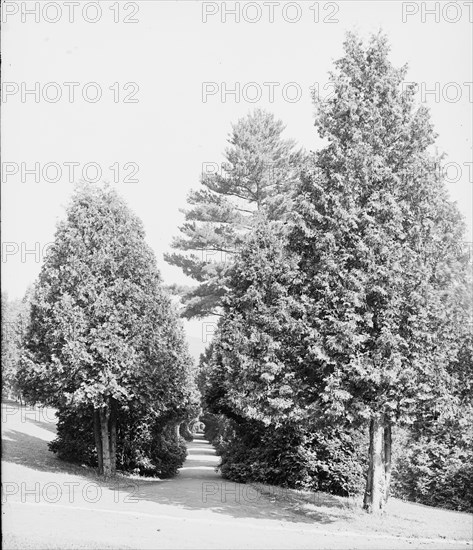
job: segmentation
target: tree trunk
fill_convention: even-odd
[[[109,425],[110,411],[109,406],[100,407],[101,440],[102,438],[103,464],[103,475],[106,477],[110,477],[112,473],[111,469],[110,450],[110,440]]]
[[[179,421],[175,424],[174,429],[176,444],[179,444],[180,438],[180,429],[181,421]]]
[[[364,498],[364,503],[363,508],[370,513],[378,513],[382,508],[384,503],[385,485],[384,450],[384,424],[380,416],[379,415],[371,417],[370,426],[369,468]]]
[[[179,430],[179,435],[186,439],[188,441],[192,441],[194,436],[194,435],[190,428],[189,427],[189,422],[185,421],[184,421],[180,423]]]
[[[98,471],[99,475],[103,475],[103,453],[101,432],[100,413],[99,409],[93,409],[94,429],[94,433],[95,443],[98,461]]]
[[[392,427],[390,422],[386,421],[384,429],[384,458],[385,480],[385,484],[384,505],[388,501],[390,489],[391,471],[392,442]]]
[[[370,501],[372,492],[372,463],[371,459],[373,452],[373,448],[372,425],[372,421],[370,421],[369,430],[369,445],[368,460],[369,462],[368,467],[368,471],[365,490],[363,507],[365,510],[369,510]]]
[[[116,475],[116,465],[117,457],[116,459],[117,447],[117,406],[116,401],[112,398],[110,401],[110,420],[109,424],[110,436],[110,451],[111,471],[112,475]]]

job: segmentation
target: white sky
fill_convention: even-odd
[[[140,2],[99,2],[103,14],[96,23],[88,23],[81,13],[87,1],[75,8],[75,21],[69,22],[68,2],[40,2],[39,23],[32,14],[22,23],[21,9],[34,7],[34,2],[8,2],[4,3],[3,41],[2,170],[18,168],[18,174],[2,174],[3,223],[2,244],[2,287],[11,298],[20,298],[39,272],[42,258],[24,251],[44,248],[52,240],[57,220],[63,217],[72,188],[64,162],[78,162],[77,179],[88,161],[100,164],[104,180],[114,181],[110,166],[117,162],[121,169],[117,188],[144,223],[148,241],[156,253],[160,270],[166,283],[189,283],[177,268],[167,265],[162,258],[183,219],[177,209],[185,207],[188,190],[197,187],[203,162],[221,162],[230,124],[254,107],[268,108],[287,124],[286,134],[308,149],[318,148],[309,88],[316,83],[323,88],[334,60],[341,56],[344,32],[357,29],[363,36],[383,28],[390,38],[394,64],[409,64],[408,80],[420,82],[423,88],[440,91],[418,98],[429,105],[437,132],[439,150],[447,153],[450,161],[462,168],[461,173],[452,166],[448,173],[451,197],[457,201],[472,231],[472,118],[472,2],[438,3],[438,18],[425,12],[435,8],[435,2],[368,1],[316,2],[271,2],[275,21],[269,23],[270,7],[260,3],[261,19],[253,23],[247,21],[258,16],[254,2],[214,2],[149,0]],[[22,183],[21,162],[28,170],[35,164],[59,163],[63,176],[56,184],[29,174]],[[21,89],[34,89],[34,83],[52,99],[59,88],[63,97],[54,104],[28,94],[22,102]],[[95,81],[102,91],[102,98],[94,104],[81,98],[85,84]],[[292,81],[303,92],[299,101],[291,102],[283,97],[282,87]],[[138,164],[137,183],[125,183],[123,167],[128,161]],[[123,103],[124,85],[130,81],[139,86],[135,103]],[[240,94],[239,103],[231,93],[222,101],[221,88],[243,87],[250,82],[257,83]],[[202,323],[196,322],[185,325],[191,340],[201,339]],[[207,82],[220,92],[202,101],[202,82]],[[68,89],[63,82],[78,82],[73,103],[68,102]],[[108,88],[117,82],[121,100],[115,104],[113,92]],[[266,82],[277,82],[272,103]],[[240,23],[228,12],[236,6],[240,14]],[[85,14],[90,20],[97,16],[92,5]],[[137,23],[122,23],[126,15],[138,19]],[[287,96],[292,99],[297,87],[286,88]],[[318,3],[320,23],[313,22]],[[261,100],[250,103],[259,88]],[[52,167],[46,178],[54,178]],[[209,13],[203,23],[202,11]]]

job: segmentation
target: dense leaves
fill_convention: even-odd
[[[458,343],[468,316],[468,302],[465,298],[468,268],[466,259],[459,251],[465,229],[458,211],[448,199],[442,176],[428,150],[435,138],[427,110],[414,104],[414,87],[403,90],[406,68],[396,69],[389,63],[387,41],[382,35],[374,36],[366,47],[355,35],[349,35],[345,43],[345,56],[335,63],[336,70],[331,76],[335,91],[333,98],[318,105],[317,124],[320,136],[328,140],[328,145],[314,156],[312,168],[304,177],[295,208],[297,215],[289,240],[291,249],[299,253],[299,270],[304,273],[303,294],[309,296],[306,307],[312,330],[310,350],[304,359],[319,375],[323,387],[320,397],[326,415],[345,420],[371,419],[372,444],[365,506],[374,512],[388,496],[390,456],[383,457],[385,473],[374,467],[382,462],[374,454],[387,452],[382,432],[398,422],[411,422],[418,407],[424,402],[448,397],[449,366],[458,353]]]
[[[224,303],[224,312],[215,341],[201,360],[200,387],[211,415],[204,418],[208,425],[207,434],[215,444],[222,457],[221,471],[224,476],[236,481],[255,481],[291,487],[324,490],[343,495],[359,492],[363,477],[363,462],[365,449],[361,446],[362,436],[354,429],[349,433],[327,424],[310,414],[310,404],[317,396],[313,375],[300,359],[306,344],[301,338],[307,325],[303,305],[296,296],[299,285],[294,258],[284,245],[285,238],[263,219],[247,238],[229,274],[230,292]]]
[[[59,439],[55,448],[59,451],[61,446],[69,447],[71,435],[68,414],[84,420],[83,430],[90,430],[93,411],[113,410],[129,429],[137,429],[145,423],[150,431],[149,442],[157,441],[156,426],[186,418],[197,405],[191,362],[183,332],[169,298],[163,289],[153,253],[145,243],[142,225],[112,189],[89,186],[79,186],[68,210],[66,220],[59,224],[54,242],[43,265],[32,299],[31,322],[26,338],[19,376],[22,389],[28,400],[41,402],[60,408]],[[85,456],[90,456],[92,449],[84,449]],[[61,424],[61,412],[66,416]]]
[[[327,145],[313,155],[304,172],[283,231],[262,213],[237,255],[226,279],[228,290],[216,338],[201,363],[201,387],[208,410],[219,419],[223,473],[233,478],[297,484],[312,478],[312,486],[318,486],[326,473],[330,488],[349,486],[361,470],[367,473],[365,508],[376,512],[387,500],[391,467],[391,435],[393,426],[419,424],[419,411],[438,410],[434,425],[460,406],[458,387],[465,383],[471,388],[471,372],[466,364],[471,354],[471,339],[464,339],[471,303],[468,260],[460,250],[465,227],[456,206],[449,201],[438,160],[429,151],[436,138],[426,109],[414,103],[415,86],[403,87],[407,68],[397,69],[390,64],[386,37],[377,34],[365,45],[354,35],[347,35],[344,57],[335,63],[333,98],[317,104],[316,126]],[[442,436],[412,431],[411,440],[426,438],[439,444],[439,461],[454,461],[442,471],[443,478],[459,481],[467,471],[459,467],[468,456],[467,446],[451,440],[441,444]],[[369,424],[371,441],[364,455],[348,445]],[[287,478],[277,476],[277,455],[283,460]],[[339,469],[336,456],[341,449],[343,457]],[[455,447],[455,458],[444,454]],[[328,470],[314,467],[319,460]]]
[[[393,476],[395,495],[420,503],[473,512],[473,494],[471,482],[473,474],[473,398],[472,387],[473,373],[472,336],[470,332],[463,338],[458,356],[449,369],[451,373],[449,392],[441,403],[439,399],[434,402],[425,402],[417,412],[415,420],[409,430],[402,431]]]
[[[2,350],[1,354],[2,364],[2,397],[11,397],[15,396],[20,397],[21,393],[18,383],[17,374],[20,360],[22,340],[28,327],[29,321],[31,290],[28,290],[22,300],[9,300],[7,294],[2,292]]]
[[[186,449],[184,440],[175,436],[175,432],[166,428],[166,422],[158,422],[152,417],[137,416],[129,410],[120,409],[118,417],[117,452],[117,470],[148,476],[157,476],[161,478],[173,477],[186,458]],[[57,438],[49,444],[50,450],[57,453],[58,457],[69,462],[84,464],[94,467],[98,467],[98,460],[93,431],[93,409],[71,409],[65,408],[58,411]]]
[[[470,423],[463,422],[459,425],[468,435],[469,441],[455,444],[440,429],[438,434],[416,438],[406,438],[406,446],[400,449],[400,454],[396,462],[396,467],[393,473],[394,495],[412,501],[434,506],[439,506],[456,510],[472,512],[473,492],[471,486],[471,481],[473,474],[473,448],[471,430],[473,418],[471,414],[466,420]]]
[[[325,491],[335,494],[345,496],[359,493],[363,487],[364,477],[363,465],[365,450],[362,446],[363,438],[359,432],[343,433],[333,429],[304,431],[294,426],[275,428],[266,426],[260,422],[254,421],[237,422],[220,419],[217,425],[219,429],[215,435],[213,441],[222,458],[220,467],[223,477],[239,482],[258,482],[300,489]]]

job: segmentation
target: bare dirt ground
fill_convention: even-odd
[[[359,508],[359,503],[321,493],[302,493],[265,486],[251,486],[225,481],[215,471],[218,459],[213,448],[200,436],[188,445],[188,458],[176,478],[169,480],[146,479],[120,475],[114,482],[105,483],[97,477],[92,469],[59,461],[47,448],[47,443],[55,437],[55,419],[52,410],[20,407],[13,403],[3,403],[2,408],[2,515],[3,545],[4,549],[115,548],[241,548],[388,549],[443,549],[472,548],[473,516],[392,500],[387,515],[377,518],[368,517]]]

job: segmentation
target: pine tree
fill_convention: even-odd
[[[58,407],[59,411],[77,411],[77,417],[86,416],[84,411],[93,410],[94,435],[100,473],[109,476],[115,472],[117,448],[117,422],[121,410],[141,410],[141,414],[156,419],[176,419],[184,416],[191,403],[193,387],[191,367],[183,332],[169,298],[164,291],[153,252],[145,242],[144,230],[140,221],[112,189],[84,185],[77,189],[64,221],[59,224],[53,245],[50,249],[37,281],[32,302],[31,321],[25,344],[19,376],[25,396],[31,401],[37,401]]]
[[[369,470],[364,501],[364,508],[374,513],[383,507],[389,493],[392,426],[398,422],[411,422],[416,409],[422,402],[434,400],[447,390],[448,366],[455,357],[462,325],[466,322],[468,306],[463,298],[467,269],[466,258],[458,251],[465,229],[456,207],[449,201],[437,162],[428,152],[435,139],[427,108],[414,106],[415,86],[402,89],[407,67],[395,69],[388,59],[389,46],[384,35],[373,36],[367,46],[351,33],[345,41],[345,56],[335,63],[336,70],[330,75],[334,85],[334,96],[326,102],[319,102],[317,120],[319,135],[327,140],[327,146],[315,155],[311,169],[305,175],[295,207],[296,220],[289,247],[300,255],[299,269],[306,279],[300,294],[306,297],[307,316],[311,324],[304,360],[308,369],[312,369],[322,389],[319,401],[326,415],[333,416],[335,423],[366,418],[370,426]]]
[[[290,209],[292,192],[298,177],[302,155],[301,151],[296,151],[294,141],[282,139],[284,125],[271,114],[259,109],[234,124],[225,155],[226,160],[221,171],[202,175],[201,189],[191,192],[188,198],[190,208],[185,211],[185,224],[180,228],[181,236],[175,238],[172,246],[183,252],[164,255],[167,262],[181,268],[185,274],[197,281],[199,285],[184,296],[185,307],[183,313],[185,317],[204,317],[218,312],[225,292],[224,276],[234,254],[241,245],[245,234],[252,228],[259,213],[263,212],[271,219],[283,219]]]

